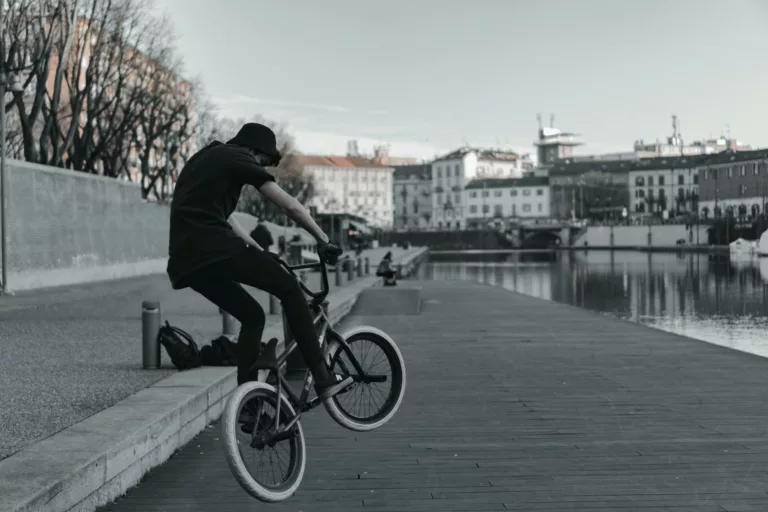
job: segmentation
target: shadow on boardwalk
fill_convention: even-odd
[[[224,460],[218,425],[212,426],[118,502],[103,511],[240,511],[261,510],[313,512],[367,510],[382,512],[518,510],[535,511],[597,510],[602,511],[768,511],[768,445],[765,390],[768,386],[768,360],[562,305],[526,297],[496,288],[457,282],[402,283],[423,286],[421,314],[413,316],[352,316],[347,323],[371,323],[391,333],[403,350],[408,372],[408,388],[399,416],[380,430],[364,434],[349,433],[331,421],[322,407],[303,418],[308,448],[307,473],[302,487],[290,501],[273,505],[257,503],[238,487]]]

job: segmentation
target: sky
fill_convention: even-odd
[[[156,0],[156,8],[171,18],[187,76],[199,76],[225,116],[246,117],[257,114],[286,125],[304,153],[345,154],[347,140],[357,139],[361,150],[371,151],[373,144],[390,144],[391,155],[430,158],[465,144],[533,152],[540,112],[546,127],[554,113],[556,128],[581,134],[584,143],[579,154],[631,151],[635,139],[651,141],[671,135],[671,115],[677,114],[684,141],[728,134],[754,147],[768,147],[768,67],[764,63],[768,42],[768,0],[223,0]]]

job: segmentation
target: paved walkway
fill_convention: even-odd
[[[218,424],[214,424],[105,512],[174,511],[372,511],[383,512],[518,510],[556,512],[571,510],[610,511],[739,512],[768,510],[768,441],[765,391],[768,387],[768,360],[555,303],[530,298],[494,287],[458,282],[423,282],[421,314],[414,316],[351,316],[346,322],[374,324],[392,334],[403,351],[409,375],[406,396],[398,416],[377,432],[351,433],[334,424],[321,407],[303,418],[308,448],[307,473],[302,487],[290,501],[269,506],[252,500],[235,482],[224,460]]]
[[[165,274],[145,277],[22,293],[15,296],[0,296],[0,461],[35,441],[49,436],[98,412],[176,372],[163,349],[163,369],[143,370],[141,366],[141,301],[160,300],[163,319],[190,332],[199,344],[205,344],[221,333],[222,323],[217,308],[190,290],[173,291]],[[373,269],[387,249],[381,248],[364,253],[371,258]],[[268,313],[268,294],[250,289]],[[319,289],[319,273],[310,273],[309,285],[313,289]],[[268,325],[280,321],[279,315],[270,315]],[[395,249],[394,253],[397,258],[406,251]],[[330,275],[331,288],[335,289],[335,277]]]

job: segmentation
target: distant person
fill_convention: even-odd
[[[396,271],[393,266],[392,257],[391,251],[386,253],[379,264],[377,270],[376,275],[383,278],[385,286],[396,286]]]
[[[270,231],[266,225],[262,222],[259,222],[253,230],[250,235],[253,240],[267,252],[271,246],[274,245],[274,241]]]
[[[251,185],[268,201],[275,205],[317,240],[317,252],[321,260],[333,265],[342,253],[341,249],[329,239],[300,202],[280,188],[265,167],[276,167],[281,159],[274,132],[263,124],[249,123],[243,126],[235,137],[226,143],[215,141],[195,153],[184,166],[177,180],[170,210],[169,257],[167,270],[173,289],[191,288],[237,319],[241,324],[237,345],[237,385],[258,379],[258,372],[250,370],[259,357],[266,316],[260,304],[243,288],[243,284],[266,291],[280,300],[291,332],[315,381],[315,389],[321,400],[327,401],[354,382],[350,377],[344,378],[332,371],[325,362],[306,295],[295,278],[270,254],[265,251],[232,216],[244,185]]]

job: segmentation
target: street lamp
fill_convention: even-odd
[[[0,211],[0,234],[2,238],[0,245],[0,257],[2,261],[1,285],[3,294],[8,292],[7,282],[7,240],[8,236],[7,227],[6,160],[6,125],[5,102],[6,92],[17,93],[21,92],[23,88],[17,75],[13,73],[7,73],[4,68],[5,55],[0,55]],[[4,37],[4,15],[2,11],[2,1],[0,1],[0,42]]]

